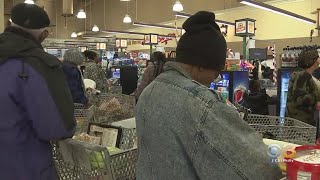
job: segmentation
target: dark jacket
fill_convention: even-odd
[[[154,62],[156,63],[150,62],[152,63],[149,63],[145,70],[143,74],[140,82],[139,83],[137,88],[133,94],[136,98],[137,99],[139,99],[139,97],[144,89],[156,78],[157,74],[156,70],[158,66],[158,63]]]
[[[63,70],[67,79],[68,84],[73,98],[74,103],[87,104],[88,102],[88,100],[86,96],[85,95],[85,90],[82,78],[81,73],[77,66],[78,65],[72,64],[74,63],[64,61],[63,64]]]
[[[54,166],[50,141],[70,137],[74,134],[75,121],[73,115],[73,103],[71,95],[61,67],[61,62],[56,58],[44,52],[41,46],[34,41],[30,35],[12,27],[8,27],[0,37],[0,82],[1,86],[0,91],[0,149],[0,171],[1,179],[12,180],[56,180],[57,177]]]
[[[247,93],[244,94],[244,101],[243,106],[250,109],[254,115],[255,114],[267,115],[269,114],[268,107],[268,102],[270,98],[266,93],[266,91],[264,88],[263,90],[259,92]]]
[[[289,86],[287,98],[286,115],[289,117],[305,122],[311,125],[316,126],[316,122],[314,119],[314,114],[316,110],[316,103],[320,101],[320,92],[313,79],[311,75],[301,68],[297,68],[292,74],[289,82]]]

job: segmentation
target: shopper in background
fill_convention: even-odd
[[[159,74],[163,72],[163,68],[165,61],[165,55],[161,52],[154,52],[152,55],[151,62],[149,62],[147,67],[144,72],[140,83],[139,84],[137,88],[133,94],[136,98],[138,100],[142,92]]]
[[[316,127],[316,123],[314,119],[314,114],[316,110],[316,106],[317,102],[320,102],[320,87],[317,86],[319,80],[313,77],[312,75],[318,68],[320,60],[318,53],[316,49],[312,50],[303,50],[299,56],[298,63],[298,68],[292,73],[289,84],[289,88],[287,98],[287,106],[286,110],[287,116],[300,120]]]
[[[54,165],[50,141],[55,140],[72,137],[74,132],[76,123],[73,114],[73,103],[71,94],[61,66],[61,62],[55,57],[46,53],[41,46],[41,42],[49,35],[48,30],[46,30],[50,23],[47,13],[41,8],[35,5],[21,3],[17,5],[12,9],[11,14],[12,23],[0,36],[0,82],[1,86],[0,91],[0,160],[0,179],[7,180],[56,180],[57,176]]]
[[[249,93],[245,93],[243,99],[244,97],[244,102],[243,106],[250,109],[254,115],[255,114],[267,115],[269,114],[268,107],[268,102],[270,98],[266,93],[266,91],[265,89],[261,89],[261,85],[258,80],[250,80],[249,83],[249,88],[250,92]]]
[[[71,93],[73,98],[73,102],[83,104],[87,106],[89,102],[85,94],[85,89],[82,76],[78,66],[82,64],[84,60],[84,58],[83,53],[76,49],[70,49],[65,52],[64,57],[63,66],[63,70],[66,76]]]
[[[188,180],[197,179],[208,180],[217,179],[221,180],[226,179],[280,179],[281,173],[276,164],[271,163],[271,160],[267,153],[267,148],[254,129],[241,119],[239,113],[234,109],[226,104],[218,93],[209,89],[210,83],[216,79],[225,65],[226,55],[226,42],[217,24],[213,13],[201,11],[190,17],[182,26],[187,31],[180,39],[177,46],[176,62],[167,62],[162,73],[144,89],[136,106],[136,115],[139,151],[137,170],[137,180],[164,179]]]
[[[88,62],[86,65],[84,72],[84,78],[89,79],[90,79],[96,82],[97,87],[95,88],[103,93],[108,92],[108,83],[106,75],[100,64],[99,57],[98,59],[98,55],[96,52],[87,50],[88,51],[84,51],[84,55],[86,58]]]

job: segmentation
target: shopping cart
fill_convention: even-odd
[[[110,86],[109,91],[109,93],[118,94],[122,94],[122,86]]]
[[[287,118],[283,119],[279,117],[273,116],[258,115],[254,114],[250,114],[245,120],[246,122],[258,132],[262,134],[268,138],[298,144],[302,145],[309,144],[314,144],[316,137],[316,127],[310,125],[295,119],[291,118]]]
[[[94,108],[92,105],[90,108],[86,108],[83,104],[74,104],[74,116],[77,122],[76,133],[77,134],[84,132],[87,132],[89,123],[91,121],[93,121],[94,115]]]
[[[92,145],[84,142],[80,142],[72,139],[67,140],[57,143],[53,143],[53,153],[54,161],[59,179],[62,180],[135,180],[135,170],[137,158],[137,148],[127,150],[112,154],[110,154],[107,148],[97,145]]]
[[[97,97],[97,101],[95,104],[95,121],[99,123],[110,124],[114,122],[132,118],[136,115],[134,115],[135,107],[135,97],[133,96],[121,94],[115,94],[107,93],[105,94],[101,94]]]
[[[245,121],[251,113],[251,110],[239,104],[234,104],[234,105],[239,113],[240,113],[240,115]]]
[[[109,152],[107,148],[99,145],[95,145],[71,139],[54,143],[53,144],[53,148],[54,160],[58,175],[61,180],[134,180],[136,171],[137,153],[136,123],[134,118],[116,122],[109,125],[105,125],[93,123],[89,125],[98,125],[101,127],[110,127],[119,129],[116,141],[119,142],[117,146],[121,151],[114,153]],[[88,128],[88,134],[91,134],[91,128]]]
[[[109,137],[108,141],[104,141],[106,146],[110,147],[110,146],[114,147],[113,146],[118,148],[124,150],[135,148],[137,147],[137,136],[135,122],[135,118],[119,121],[111,124],[97,123],[90,123],[89,125],[88,134],[93,136],[97,133],[107,133]],[[115,138],[117,139],[112,139],[111,136]]]

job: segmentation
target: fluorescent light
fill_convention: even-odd
[[[183,7],[183,6],[179,0],[177,0],[174,5],[173,7],[173,11],[178,12],[180,12],[184,10]]]
[[[152,24],[137,22],[133,22],[133,25],[137,26],[146,27],[160,28],[165,29],[169,29],[176,30],[176,27],[172,26],[162,25]],[[178,29],[183,29],[180,27],[178,27]]]
[[[74,31],[71,35],[72,38],[77,38],[77,33],[75,32]]]
[[[128,14],[126,15],[125,16],[123,20],[124,23],[131,23],[132,22],[131,18]]]
[[[215,22],[219,24],[224,24],[228,25],[235,26],[235,23],[234,22],[230,22],[222,20],[215,19]],[[191,14],[184,13],[180,12],[177,12],[176,15],[177,17],[188,18],[193,15]]]
[[[311,24],[316,24],[316,21],[312,19],[296,14],[289,11],[284,10],[267,4],[259,2],[252,0],[240,0],[240,3],[257,8],[261,9],[278,14],[286,16],[297,20]]]
[[[99,27],[96,25],[94,25],[92,29],[93,32],[99,32]]]
[[[86,18],[86,14],[83,9],[80,9],[77,15],[77,18],[81,19],[85,19]]]
[[[23,3],[30,4],[35,4],[33,0],[25,0],[25,2]]]

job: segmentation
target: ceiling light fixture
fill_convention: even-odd
[[[137,22],[133,22],[133,25],[143,27],[151,27],[156,28],[169,29],[176,30],[176,29],[176,27],[172,26],[162,25],[152,24]],[[183,28],[179,27],[177,29],[181,29]]]
[[[99,27],[96,25],[94,25],[92,29],[93,32],[99,32]]]
[[[25,0],[25,2],[23,3],[30,4],[35,4],[33,0]]]
[[[82,9],[80,9],[77,15],[77,18],[81,19],[85,19],[86,18],[86,14],[84,10]]]
[[[235,26],[235,23],[234,22],[230,22],[222,20],[220,20],[216,19],[215,22],[219,24],[224,24],[228,25]],[[176,15],[177,17],[188,18],[193,15],[191,14],[184,13],[180,12],[177,12]]]
[[[131,17],[127,14],[126,14],[123,20],[124,23],[131,23],[132,22]]]
[[[122,2],[129,2],[131,0],[119,0]]]
[[[178,12],[180,12],[184,10],[183,6],[179,0],[177,0],[173,6],[173,11]]]
[[[311,24],[316,24],[316,21],[312,19],[296,14],[289,11],[272,6],[261,2],[259,2],[252,0],[239,0],[240,3],[257,8],[261,9],[278,14],[286,16],[297,20],[305,22]]]
[[[71,35],[72,38],[77,38],[77,33],[75,32],[74,31]]]

